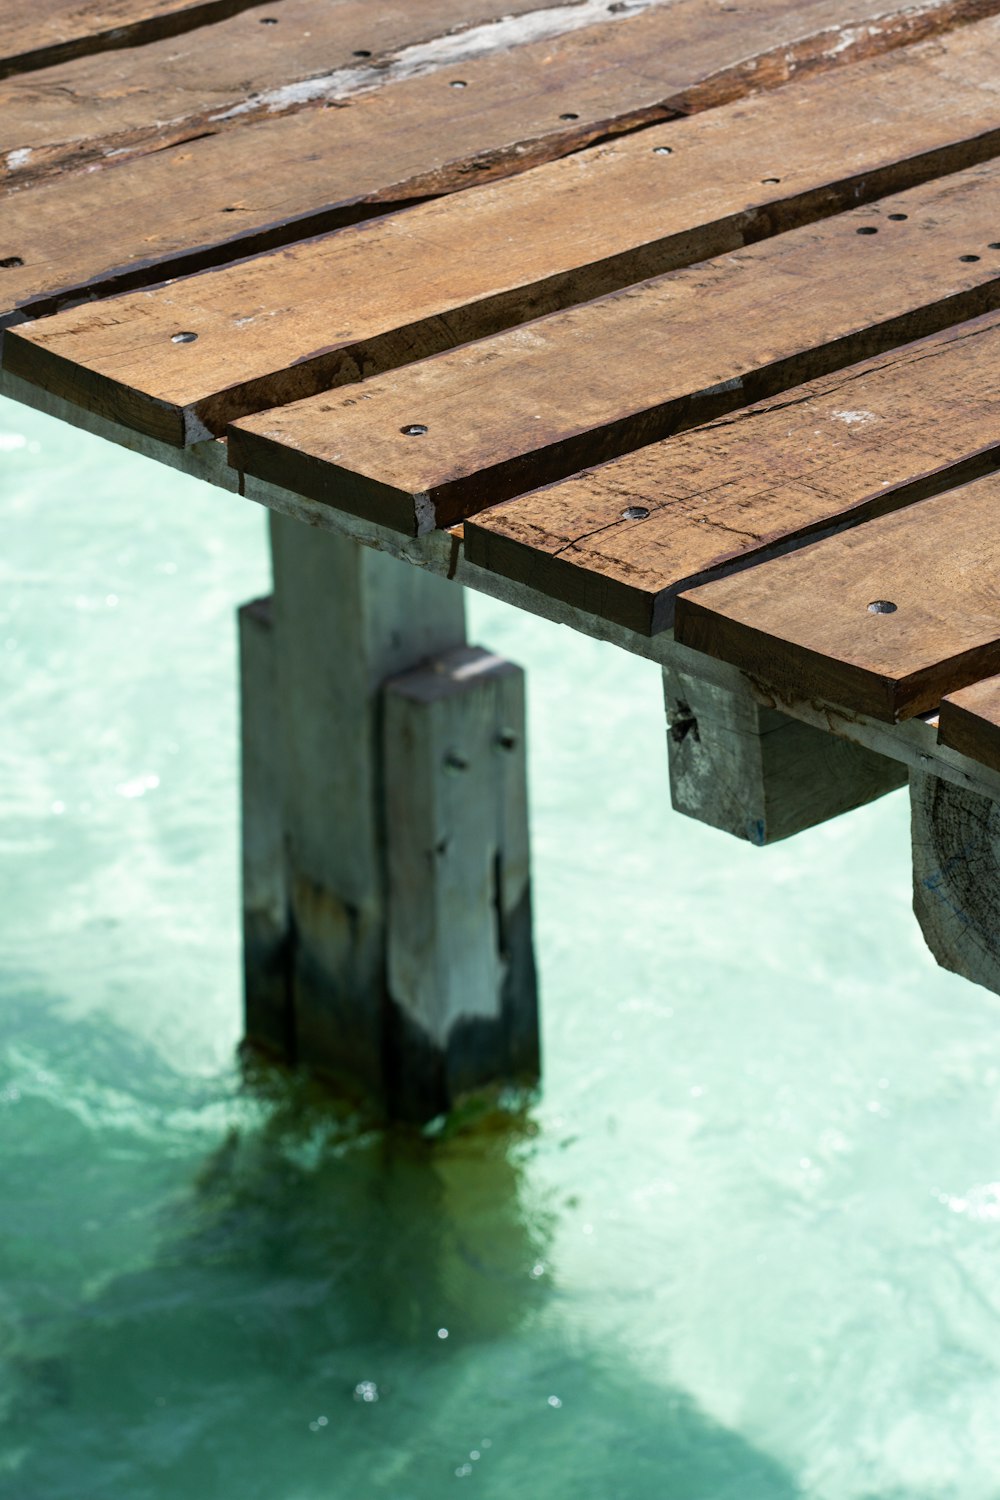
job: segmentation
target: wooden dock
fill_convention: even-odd
[[[1000,994],[1000,99],[1000,0],[615,0],[508,0],[501,16],[483,0],[106,0],[18,0],[0,46],[4,229],[0,252],[3,392],[270,509],[275,593],[241,610],[247,1040],[365,1095],[390,1115],[425,1120],[484,1084],[536,1079],[540,1065],[531,915],[523,674],[465,637],[463,590],[474,587],[662,664],[673,805],[711,825],[764,846],[910,783],[916,915],[937,961]]]

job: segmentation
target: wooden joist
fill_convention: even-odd
[[[2,34],[0,38],[0,78],[57,65],[76,57],[126,47],[134,47],[215,22],[267,2],[263,0],[4,0]],[[282,0],[273,0],[276,11]]]
[[[731,577],[707,584],[678,598],[675,629],[681,643],[736,665],[751,676],[797,697],[822,699],[890,722],[931,710],[944,695],[1000,670],[1000,536],[996,524],[1000,479],[996,473]]]
[[[468,562],[647,636],[671,626],[677,593],[714,575],[734,571],[810,537],[852,526],[1000,467],[1000,406],[995,377],[1000,364],[1000,315],[992,313],[807,384],[569,479],[481,512],[463,526]]]
[[[525,302],[523,318],[819,216],[851,202],[983,159],[995,149],[991,62],[1000,41],[1000,22],[992,20],[836,73],[770,99],[777,112],[769,125],[766,98],[692,122],[661,127],[672,157],[650,157],[638,136],[586,153],[538,178],[520,195],[482,197],[456,218],[407,216],[384,243],[395,277],[419,267],[416,301],[426,300],[425,280],[440,289],[440,267],[425,264],[446,245],[466,262],[465,300],[501,295]],[[227,262],[390,210],[411,198],[449,191],[578,146],[579,123],[561,121],[561,114],[578,112],[579,66],[563,80],[537,58],[543,47],[521,46],[517,78],[535,79],[531,97],[503,97],[485,102],[463,64],[460,91],[449,71],[359,96],[349,108],[314,110],[205,136],[100,170],[68,174],[7,198],[0,273],[0,324],[18,312],[39,317],[82,297],[103,296]],[[689,76],[685,107],[700,108],[714,98],[711,65],[739,55],[746,42],[737,17],[714,41],[717,56],[684,55],[683,30],[668,54],[677,79]],[[351,244],[300,248],[304,267],[325,265],[326,281],[317,275],[315,321],[331,315],[331,298],[345,273],[349,290],[335,307],[366,293],[351,276]],[[245,299],[266,265],[213,288],[217,316],[224,316],[227,286]],[[523,288],[563,273],[544,301],[525,300]],[[476,237],[486,288],[467,283]],[[669,13],[676,24],[707,0],[676,0]],[[288,330],[293,359],[317,342],[295,345],[295,327]],[[614,92],[609,82],[600,129],[606,129]],[[563,39],[563,51],[583,45],[577,33]],[[415,296],[405,284],[394,297],[397,304]],[[500,307],[487,331],[503,326]],[[878,125],[858,130],[868,112]],[[366,255],[382,242],[365,239]]]

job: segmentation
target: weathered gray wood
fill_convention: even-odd
[[[400,1114],[418,1118],[447,1110],[463,1093],[501,1080],[534,1082],[539,1072],[536,987],[531,938],[523,674],[515,665],[479,648],[458,648],[386,684],[383,729],[388,889],[388,991],[401,1024],[391,1065],[393,1096]]]
[[[954,785],[932,774],[910,773],[913,865],[913,907],[925,939],[939,965],[1000,994],[1000,801]]]
[[[242,841],[245,1034],[249,1045],[289,1063],[295,1061],[295,1041],[289,975],[290,929],[285,866],[272,601],[264,597],[239,609],[241,720]]]
[[[360,1092],[391,1111],[386,1082],[385,900],[378,720],[382,683],[417,663],[465,641],[463,591],[424,571],[400,566],[394,558],[275,515],[272,521],[277,699],[286,857],[294,950],[291,962],[297,1057],[312,1069],[328,1075],[344,1092]]]
[[[666,666],[663,673],[667,722],[671,798],[675,810],[759,846],[779,841],[867,803],[907,783],[906,769],[894,760],[760,704],[746,681],[728,687],[674,666]]]

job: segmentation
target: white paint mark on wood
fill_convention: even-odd
[[[522,16],[509,16],[468,28],[446,36],[408,46],[378,64],[344,68],[262,92],[225,111],[211,117],[213,121],[227,120],[249,112],[266,110],[275,114],[320,101],[333,102],[381,87],[388,82],[400,82],[446,68],[455,67],[516,46],[552,39],[594,24],[612,24],[633,17],[654,6],[668,4],[672,0],[630,0],[620,9],[611,10],[606,0],[579,0],[574,4],[547,7]]]

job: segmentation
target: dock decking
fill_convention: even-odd
[[[465,642],[461,588],[479,588],[660,661],[664,671],[673,800],[683,811],[759,844],[787,836],[912,780],[916,911],[937,960],[1000,993],[1000,531],[1000,211],[1000,0],[890,6],[885,0],[510,1],[501,17],[475,0],[378,5],[351,0],[132,0],[95,8],[48,2],[20,8],[0,47],[2,390],[266,506],[274,513],[275,598],[242,611],[248,1037],[369,1092],[391,1112],[425,1118],[490,1079],[532,1076],[538,1067],[520,673]],[[357,741],[331,772],[331,728]]]

